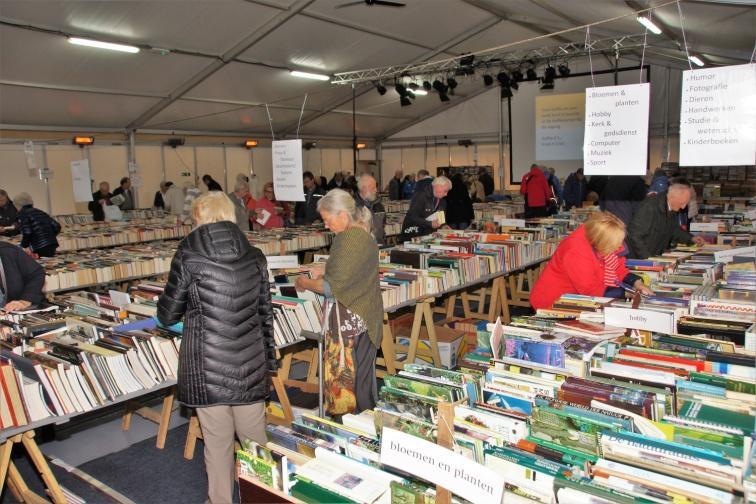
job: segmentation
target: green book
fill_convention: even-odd
[[[319,504],[323,503],[344,504],[357,504],[356,502],[324,488],[309,480],[296,475],[296,483],[292,486],[291,493],[292,496],[306,503]]]
[[[448,386],[430,383],[399,376],[386,375],[384,378],[385,385],[393,388],[410,392],[437,399],[453,402],[458,398],[458,390],[454,390]]]
[[[684,401],[678,416],[694,420],[704,425],[710,424],[724,426],[742,430],[744,435],[749,436],[754,432],[754,418],[750,415],[706,405],[698,401]]]
[[[237,450],[237,458],[240,463],[240,474],[251,476],[256,478],[266,485],[278,489],[282,488],[279,474],[275,462],[264,460],[244,450]]]

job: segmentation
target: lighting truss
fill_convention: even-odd
[[[642,48],[644,44],[644,33],[604,39],[590,40],[587,44],[582,42],[574,42],[532,49],[494,51],[490,50],[477,53],[473,67],[481,69],[494,66],[508,66],[517,67],[525,63],[536,64],[552,60],[586,56],[590,53],[594,55],[601,54],[615,55],[622,52]],[[336,73],[331,80],[331,84],[351,84],[384,79],[433,75],[450,73],[460,67],[460,60],[470,55],[464,55],[459,57],[422,63],[390,66],[346,72]]]

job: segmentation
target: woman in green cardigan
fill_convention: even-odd
[[[324,223],[335,234],[324,273],[315,269],[311,278],[297,278],[296,287],[301,290],[310,290],[337,300],[341,306],[339,312],[340,336],[345,340],[353,341],[352,358],[354,365],[354,394],[356,398],[356,412],[374,408],[377,397],[377,389],[375,371],[375,361],[382,334],[383,307],[378,276],[378,248],[371,234],[372,216],[368,209],[356,205],[352,196],[340,189],[332,189],[320,200],[317,207]],[[325,363],[333,373],[344,367],[344,353],[342,349],[341,359]],[[349,411],[338,411],[339,415]]]

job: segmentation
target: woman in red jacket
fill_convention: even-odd
[[[530,298],[531,305],[536,309],[549,307],[563,294],[569,293],[582,295],[620,297],[622,291],[617,289],[617,283],[621,281],[648,294],[652,293],[637,276],[630,273],[625,266],[624,258],[616,255],[622,249],[625,233],[625,225],[620,219],[608,212],[595,212],[585,223],[563,240],[533,288]]]

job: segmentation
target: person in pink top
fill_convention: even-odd
[[[285,213],[285,204],[280,202],[276,201],[272,182],[267,182],[263,188],[263,197],[256,201],[255,210],[257,218],[257,223],[263,227],[268,229],[284,227],[284,221],[283,216]],[[261,222],[266,214],[270,215],[263,225]]]

